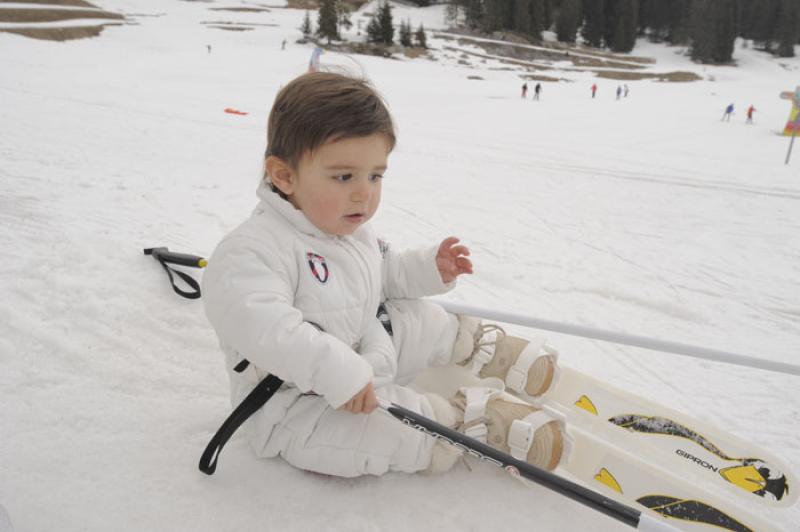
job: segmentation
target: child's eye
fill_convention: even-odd
[[[383,178],[384,176],[381,174],[374,174],[370,175],[370,180],[373,181],[377,181]]]
[[[345,182],[351,179],[352,178],[352,174],[344,174],[340,175],[334,176],[334,179],[341,182]]]

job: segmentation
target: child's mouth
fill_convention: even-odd
[[[351,222],[362,222],[366,215],[357,213],[355,214],[351,214],[345,215],[345,219],[346,219]]]

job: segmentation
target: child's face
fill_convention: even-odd
[[[313,152],[304,154],[295,170],[288,170],[289,175],[284,179],[272,180],[296,208],[300,209],[315,226],[328,234],[342,236],[351,234],[374,215],[380,203],[382,177],[387,168],[389,145],[387,139],[381,134],[374,134],[366,137],[349,138],[326,143]]]

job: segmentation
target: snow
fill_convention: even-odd
[[[299,471],[279,460],[257,461],[241,437],[231,439],[212,478],[196,470],[200,452],[230,409],[222,356],[200,304],[174,295],[159,265],[140,251],[155,244],[204,255],[252,210],[264,147],[266,117],[277,89],[306,68],[312,45],[295,44],[304,11],[271,7],[269,12],[208,11],[210,7],[263,6],[269,3],[101,0],[97,7],[130,14],[135,23],[106,28],[98,38],[58,43],[0,33],[0,357],[0,499],[17,531],[140,530],[621,530],[624,526],[537,486],[523,486],[489,465],[460,466],[444,476],[390,474],[380,478],[334,479]],[[550,319],[712,347],[795,364],[800,330],[799,152],[784,166],[788,138],[779,136],[790,109],[778,94],[798,86],[800,59],[773,59],[749,48],[736,50],[737,67],[694,66],[679,49],[641,42],[635,53],[657,58],[650,71],[694,70],[705,80],[692,83],[629,82],[630,98],[615,101],[616,82],[573,70],[553,73],[572,82],[543,83],[542,102],[519,99],[522,68],[492,60],[458,64],[460,55],[442,49],[456,42],[431,38],[437,62],[324,53],[322,64],[364,71],[386,97],[398,123],[399,143],[391,160],[376,226],[396,247],[426,245],[454,233],[472,248],[477,274],[460,282],[451,299]],[[551,334],[561,362],[719,425],[782,456],[795,473],[800,472],[798,377]],[[402,8],[413,27],[442,28],[442,5],[424,9]],[[778,528],[795,530],[800,511],[797,505],[768,515]],[[273,24],[244,32],[222,31],[201,23],[222,21]],[[725,106],[734,101],[737,110],[730,124],[719,121]],[[757,109],[754,126],[744,124],[744,110],[752,103]],[[249,112],[245,117],[225,113],[226,106]],[[588,95],[593,81],[599,84],[597,100]]]

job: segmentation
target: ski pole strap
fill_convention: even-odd
[[[199,465],[200,470],[210,476],[214,473],[219,455],[223,447],[234,433],[243,423],[266,403],[283,384],[283,380],[272,374],[268,374],[245,398],[229,416],[217,431],[202,454]],[[241,373],[247,369],[250,364],[249,360],[243,358],[233,368],[235,372]],[[319,331],[324,332],[321,326],[315,322],[307,321]]]
[[[216,432],[204,450],[199,463],[199,470],[211,476],[215,471],[218,458],[224,446],[237,429],[251,416],[268,401],[284,382],[274,375],[270,374],[261,381],[247,396],[229,416]],[[248,364],[239,363],[235,369],[242,372]]]
[[[207,261],[201,257],[169,251],[167,247],[157,247],[153,248],[145,248],[143,251],[145,255],[151,255],[162,265],[168,276],[174,291],[183,297],[189,299],[197,299],[201,297],[201,291],[198,282],[188,274],[179,270],[170,267],[168,263],[200,268],[205,267]],[[173,274],[179,276],[192,290],[190,291],[184,290],[178,287],[175,281]]]

